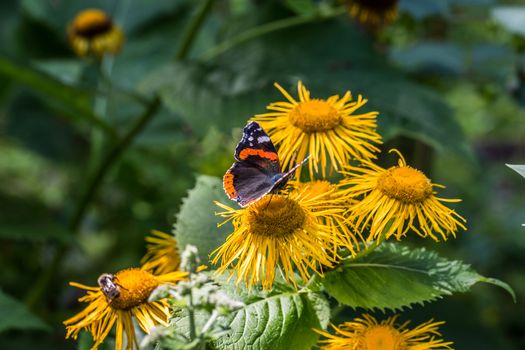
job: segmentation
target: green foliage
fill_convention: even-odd
[[[43,321],[28,310],[26,306],[8,295],[0,291],[0,313],[2,316],[0,319],[0,332],[13,329],[24,330],[30,329],[35,330],[50,330],[50,327]]]
[[[323,310],[322,318],[325,318],[328,305],[326,301],[319,296],[310,299],[308,293],[292,292],[271,296],[251,302],[244,308],[237,312],[229,324],[231,330],[224,336],[215,342],[215,348],[220,349],[273,349],[277,350],[298,349],[311,349],[319,336],[312,332],[312,328],[322,328],[317,310]]]
[[[245,306],[223,320],[224,326],[226,327],[225,334],[212,342],[211,347],[215,349],[231,350],[236,349],[284,349],[310,349],[315,343],[318,337],[316,333],[312,332],[312,328],[325,329],[329,321],[330,309],[327,301],[322,293],[295,290],[285,283],[277,283],[271,293],[247,289],[241,286],[236,286],[225,277],[219,277],[218,281],[222,289],[234,299],[244,302]],[[186,313],[182,313],[173,320],[172,328],[187,334],[189,321]],[[202,312],[197,314],[196,321],[197,327],[201,327],[206,321],[207,314]]]
[[[0,74],[29,87],[45,95],[53,98],[58,102],[61,109],[65,114],[73,120],[83,120],[99,127],[110,134],[114,132],[105,122],[95,115],[90,106],[90,97],[86,92],[82,91],[75,87],[69,86],[45,73],[26,65],[19,64],[4,57],[0,57]]]
[[[209,254],[225,241],[227,234],[232,232],[232,228],[231,223],[227,223],[219,227],[217,226],[225,220],[214,213],[222,209],[217,207],[214,201],[220,201],[227,204],[229,201],[224,192],[221,179],[208,176],[202,175],[197,178],[196,183],[194,188],[188,191],[188,196],[183,199],[183,203],[179,212],[176,217],[176,222],[174,226],[174,233],[180,248],[182,248],[189,244],[196,246],[198,248],[201,261],[204,264],[208,264],[209,258]]]
[[[246,118],[256,113],[255,106],[263,106],[269,102],[268,94],[260,92],[256,94],[251,90],[253,87],[252,82],[246,81],[247,77],[240,76],[226,69],[211,67],[198,63],[171,63],[154,71],[140,84],[140,90],[145,93],[156,93],[161,97],[167,108],[174,113],[181,114],[184,119],[199,136],[203,136],[208,130],[212,126],[224,131],[244,125]]]
[[[469,291],[472,286],[480,282],[490,283],[502,287],[515,299],[515,294],[507,284],[498,280],[481,276],[469,266],[459,261],[448,260],[424,248],[412,249],[397,244],[383,243],[380,247],[364,257],[354,261],[350,259],[344,261],[341,266],[327,273],[323,283],[328,293],[335,297],[339,302],[355,308],[359,307],[367,309],[389,309],[394,310],[420,303],[432,301],[447,295]]]

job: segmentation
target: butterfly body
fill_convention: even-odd
[[[241,207],[245,207],[259,200],[265,195],[269,193],[276,192],[284,187],[297,168],[306,162],[307,158],[302,162],[286,172],[282,172],[277,152],[270,138],[258,123],[254,122],[250,122],[243,130],[243,135],[235,150],[235,162],[225,174],[223,180],[224,189],[229,198],[238,202]]]

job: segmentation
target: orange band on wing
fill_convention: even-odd
[[[262,158],[269,159],[274,161],[278,160],[278,156],[277,153],[273,152],[269,152],[259,149],[245,148],[240,152],[239,157],[240,160],[244,160],[250,156],[258,156]]]
[[[223,186],[226,193],[230,199],[233,199],[237,197],[237,192],[234,187],[233,183],[234,179],[234,175],[232,174],[230,170],[228,170],[225,174],[223,178]]]

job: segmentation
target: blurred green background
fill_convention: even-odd
[[[68,286],[69,280],[94,285],[99,274],[137,265],[144,251],[144,237],[152,228],[169,232],[182,199],[199,174],[221,176],[232,162],[232,150],[247,119],[281,98],[272,85],[275,80],[291,91],[300,78],[317,98],[350,90],[369,99],[368,110],[379,110],[378,127],[386,142],[384,150],[397,146],[406,154],[408,163],[425,171],[437,183],[448,185],[441,196],[464,199],[456,209],[468,219],[468,232],[460,232],[457,239],[440,245],[415,239],[410,243],[431,247],[444,256],[470,262],[481,274],[508,281],[519,297],[516,305],[502,289],[480,286],[468,293],[404,311],[402,319],[447,321],[442,330],[445,339],[455,341],[457,349],[489,349],[516,350],[525,348],[525,272],[525,227],[525,180],[504,164],[525,164],[525,1],[484,0],[401,0],[397,21],[379,31],[370,31],[340,11],[340,1],[288,0],[156,0],[84,1],[76,0],[25,0],[0,2],[0,349],[71,349],[84,344],[64,339],[65,331],[61,322],[79,310],[79,291]],[[100,69],[94,60],[76,58],[67,44],[66,26],[80,10],[93,7],[105,9],[124,30],[127,39],[120,55],[105,60]],[[389,165],[394,159],[383,154]],[[350,310],[339,317],[354,315]]]

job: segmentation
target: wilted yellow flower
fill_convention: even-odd
[[[392,22],[397,18],[398,0],[343,0],[348,7],[348,13],[359,22],[366,25],[375,26],[381,26]]]
[[[168,327],[169,309],[168,302],[164,300],[149,302],[148,299],[155,288],[164,283],[174,284],[186,278],[187,273],[178,271],[156,276],[137,267],[120,271],[114,275],[104,274],[99,277],[99,287],[93,287],[71,282],[72,286],[86,290],[87,294],[79,299],[79,301],[88,303],[84,310],[71,318],[63,322],[67,330],[66,338],[77,338],[79,332],[84,329],[90,332],[93,336],[94,344],[91,349],[96,349],[100,346],[111,330],[116,324],[115,344],[115,350],[125,349],[129,350],[138,349],[133,321],[133,317],[145,333],[149,333],[154,326],[160,324]]]
[[[299,80],[298,85],[299,101],[295,100],[291,95],[278,84],[274,84],[288,101],[272,103],[266,108],[272,112],[256,115],[252,120],[259,122],[271,138],[273,143],[279,147],[279,153],[283,169],[289,169],[304,159],[308,153],[313,160],[308,163],[308,167],[312,180],[315,173],[321,172],[322,176],[326,178],[326,171],[338,170],[342,166],[348,164],[351,159],[368,160],[376,158],[374,153],[379,151],[375,144],[381,144],[381,137],[376,131],[376,120],[377,112],[369,112],[361,114],[354,113],[368,102],[360,94],[355,102],[349,90],[341,97],[335,95],[325,99],[310,98],[310,93]],[[300,176],[301,168],[297,169],[297,177]]]
[[[349,216],[358,231],[362,232],[368,227],[370,231],[368,240],[374,240],[383,235],[388,239],[392,234],[398,240],[405,235],[407,231],[412,230],[422,237],[430,237],[436,241],[440,241],[438,235],[445,241],[449,235],[454,236],[459,227],[466,231],[464,224],[466,220],[452,209],[445,206],[440,202],[459,202],[459,199],[445,199],[436,197],[433,188],[438,187],[444,188],[444,186],[432,183],[422,172],[407,165],[402,155],[396,150],[391,150],[398,154],[400,158],[397,166],[385,169],[370,162],[363,162],[361,167],[347,166],[342,173],[346,176],[340,183],[344,186],[351,186],[346,189],[348,195],[361,200],[350,208]]]
[[[156,230],[152,230],[151,235],[146,237],[145,239],[147,243],[147,252],[141,261],[142,269],[149,271],[155,274],[163,274],[175,271],[179,268],[180,258],[176,240],[172,235]]]
[[[322,267],[332,267],[337,257],[333,247],[348,246],[349,238],[344,236],[330,224],[340,222],[345,209],[333,201],[322,198],[324,194],[314,195],[305,190],[291,192],[285,195],[278,194],[266,196],[248,207],[240,209],[233,209],[221,203],[216,203],[226,211],[217,214],[233,221],[234,231],[226,239],[225,243],[213,252],[213,264],[221,263],[217,273],[224,273],[228,268],[236,274],[237,283],[244,281],[248,288],[260,282],[264,289],[271,289],[274,281],[276,267],[281,267],[285,278],[295,286],[294,266],[304,282],[311,276],[311,272],[322,274]]]
[[[81,57],[93,55],[99,58],[106,54],[117,54],[120,50],[124,41],[124,35],[121,29],[113,23],[111,19],[104,11],[97,9],[88,9],[79,13],[69,25],[67,31],[70,44],[75,53]]]
[[[402,324],[395,324],[398,316],[394,316],[380,322],[370,315],[364,314],[361,318],[357,318],[352,322],[345,322],[337,327],[333,325],[332,326],[336,334],[331,334],[327,332],[317,330],[315,331],[327,338],[320,341],[319,345],[322,350],[427,350],[436,349],[443,350],[447,349],[452,350],[453,343],[442,340],[438,328],[445,322],[434,322],[431,320],[411,329],[408,329],[409,321]]]

